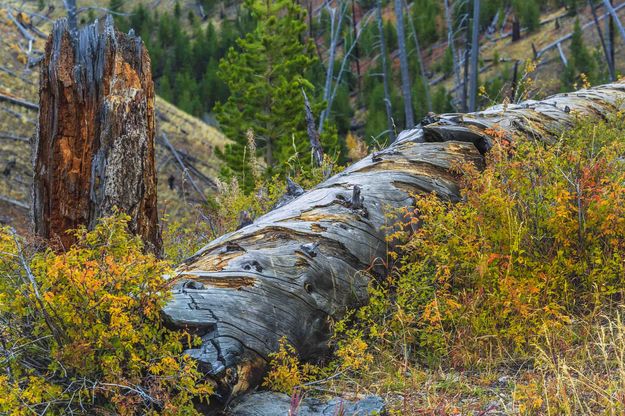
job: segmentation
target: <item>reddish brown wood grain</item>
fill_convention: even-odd
[[[103,23],[90,25],[72,33],[64,19],[56,23],[46,45],[45,58],[41,67],[39,129],[35,147],[35,170],[33,199],[35,232],[42,237],[58,241],[67,249],[74,241],[74,236],[66,231],[82,226],[92,228],[101,216],[110,214],[115,207],[131,216],[130,230],[142,237],[149,251],[160,253],[162,244],[158,226],[154,153],[155,122],[154,117],[154,88],[150,67],[150,58],[140,38],[114,31],[112,20],[108,19]]]

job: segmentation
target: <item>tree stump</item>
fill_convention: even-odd
[[[110,17],[102,23],[96,22],[77,31],[71,29],[65,19],[56,22],[47,42],[40,77],[40,104],[38,136],[34,148],[34,170],[33,215],[35,232],[44,238],[57,240],[67,249],[76,239],[68,230],[83,226],[92,229],[99,218],[111,214],[115,208],[131,216],[130,231],[142,237],[148,251],[160,254],[162,243],[158,225],[154,149],[155,124],[154,111],[154,87],[151,75],[149,55],[141,39],[132,33],[124,34],[116,31]]]
[[[519,19],[516,15],[513,20],[512,29],[512,42],[520,41],[521,37],[521,28]]]

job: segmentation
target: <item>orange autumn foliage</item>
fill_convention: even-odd
[[[76,230],[78,243],[64,253],[56,254],[52,251],[25,253],[22,241],[7,229],[0,229],[0,334],[6,370],[0,376],[0,413],[19,415],[46,410],[47,414],[63,414],[69,411],[128,415],[159,414],[197,414],[191,399],[205,399],[212,391],[212,386],[204,381],[193,360],[182,354],[184,343],[194,343],[193,337],[168,330],[162,323],[160,311],[169,297],[168,283],[165,277],[169,270],[169,264],[143,252],[141,240],[127,232],[129,217],[120,214],[103,220],[92,231]]]

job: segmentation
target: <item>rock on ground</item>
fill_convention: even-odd
[[[299,416],[334,416],[338,415],[353,416],[364,416],[381,415],[385,414],[385,406],[383,400],[378,396],[368,396],[363,399],[356,401],[350,401],[339,398],[334,398],[328,401],[324,401],[314,398],[304,398],[297,409],[293,414]],[[264,391],[250,394],[243,397],[235,402],[230,411],[231,416],[277,416],[288,415],[291,408],[291,397],[282,393]]]

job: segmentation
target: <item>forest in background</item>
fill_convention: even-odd
[[[260,40],[271,42],[271,36],[284,36],[279,26],[258,25],[288,7],[288,2],[275,4],[270,10],[262,10],[248,2],[200,2],[201,9],[175,2],[172,11],[150,10],[142,3],[131,6],[119,0],[109,3],[110,10],[130,16],[116,15],[116,23],[123,32],[132,29],[142,37],[152,57],[154,77],[158,94],[181,109],[220,127],[228,137],[236,142],[221,158],[227,163],[222,175],[227,178],[235,174],[247,190],[251,190],[249,167],[242,163],[248,127],[261,128],[250,119],[250,113],[261,111],[268,103],[252,102],[238,106],[239,115],[230,120],[222,111],[234,84],[227,81],[235,77],[240,84],[240,74],[245,70],[241,63],[225,59],[231,48],[234,54],[252,55],[273,49],[277,60],[293,61],[305,54],[309,60],[284,74],[289,79],[301,78],[306,84],[317,118],[321,117],[331,132],[323,137],[326,152],[341,163],[347,162],[349,152],[365,147],[382,147],[392,139],[385,107],[384,76],[388,76],[388,91],[394,135],[406,126],[405,95],[399,62],[400,53],[394,3],[387,1],[380,2],[383,32],[380,37],[375,1],[303,4],[297,15],[284,16],[284,25],[299,25],[287,35],[297,39],[299,50],[288,50],[289,45],[271,44],[259,45]],[[404,46],[408,60],[411,117],[416,123],[428,114],[464,110],[468,108],[470,91],[463,91],[468,80],[464,74],[469,68],[464,66],[465,52],[471,50],[472,4],[461,1],[418,0],[404,3]],[[535,0],[522,1],[488,0],[480,2],[479,27],[480,38],[500,37],[512,30],[516,20],[525,38],[541,29],[541,16],[564,9],[562,17],[574,22],[566,66],[557,79],[561,92],[587,83],[596,84],[609,81],[610,73],[600,46],[585,43],[576,14],[587,10],[590,3],[579,0],[542,2]],[[477,68],[485,67],[487,59],[495,69],[485,77],[479,75],[475,94],[479,107],[506,99],[513,102],[529,94],[531,88],[520,79],[532,69],[526,62],[501,57],[498,52],[481,51]],[[273,144],[274,139],[259,140],[256,150],[261,160],[271,168],[268,174],[283,173],[288,159],[308,148],[303,111],[299,111],[299,120],[292,125],[296,139]],[[302,96],[294,96],[288,100],[281,96],[279,102],[294,109],[303,109]],[[260,70],[273,71],[269,62],[256,62]],[[274,153],[281,168],[276,168],[270,155]],[[531,95],[537,98],[546,92],[531,91]],[[248,81],[245,88],[255,88],[255,81]],[[270,146],[277,148],[268,152]]]

